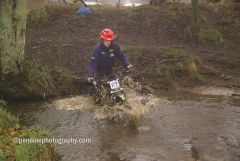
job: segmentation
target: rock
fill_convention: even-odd
[[[233,77],[228,75],[222,74],[219,76],[219,78],[227,80],[234,78]]]
[[[149,131],[150,129],[150,127],[148,126],[142,126],[137,128],[140,132]]]
[[[202,71],[203,73],[204,74],[217,75],[219,72],[215,69],[212,67],[208,66],[204,66],[204,71]]]
[[[220,78],[224,78],[225,76],[226,75],[222,74],[218,77]]]
[[[98,21],[102,22],[106,22],[106,19],[101,19]]]
[[[62,44],[63,47],[71,47],[73,45],[69,44]]]
[[[41,37],[40,40],[46,42],[48,40],[45,38]]]
[[[40,47],[41,46],[34,46],[31,48],[36,49]]]

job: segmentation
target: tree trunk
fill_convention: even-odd
[[[192,9],[194,21],[195,23],[198,19],[198,0],[191,0],[192,5]]]
[[[26,0],[0,0],[0,74],[6,74],[12,72],[17,74],[17,73],[21,72],[21,65],[24,59],[25,42],[26,22],[27,15]]]
[[[192,33],[193,37],[196,41],[197,38],[197,35],[199,31],[198,18],[198,0],[191,0],[192,8]]]
[[[121,0],[118,0],[117,7],[118,10],[120,8]]]

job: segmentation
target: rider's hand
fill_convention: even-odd
[[[134,68],[133,67],[131,64],[127,66],[127,71],[128,71]]]
[[[88,83],[92,83],[92,82],[94,78],[93,77],[89,77],[87,78],[88,82]]]

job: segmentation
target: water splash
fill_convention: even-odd
[[[61,99],[53,101],[51,105],[59,109],[74,110],[83,110],[90,111],[94,110],[95,106],[93,98],[89,96],[76,96],[76,97]]]
[[[149,112],[154,106],[159,106],[160,102],[167,102],[165,101],[160,101],[161,99],[154,96],[155,95],[148,94],[150,95],[145,95],[139,94],[142,89],[142,87],[140,83],[135,81],[130,77],[129,78],[128,76],[121,80],[121,84],[124,89],[126,96],[127,100],[128,101],[123,104],[125,105],[117,105],[113,106],[105,105],[95,111],[95,118],[98,119],[106,119],[112,120],[115,122],[123,122],[124,124],[135,123],[145,114]]]
[[[158,106],[162,103],[164,103],[168,102],[166,99],[162,98],[158,98],[155,96],[151,94],[145,95],[139,94],[140,89],[141,91],[141,86],[138,82],[134,82],[131,78],[127,77],[122,81],[122,86],[124,87],[126,95],[127,101],[124,105],[116,105],[112,106],[107,104],[100,106],[95,105],[94,99],[90,96],[80,96],[69,98],[62,99],[53,101],[54,102],[50,105],[60,109],[73,110],[81,110],[90,111],[94,113],[94,118],[99,120],[104,119],[113,120],[111,121],[118,122],[124,122],[124,124],[131,122],[131,121],[136,122],[144,115],[148,113],[153,108]]]
[[[118,122],[124,120],[132,119],[137,120],[144,114],[148,113],[150,109],[154,107],[159,105],[160,101],[160,99],[152,95],[139,95],[136,91],[132,89],[128,89],[126,93],[127,99],[127,100],[126,104],[122,105],[109,106],[107,105],[101,107],[97,109],[96,108],[95,118],[100,119],[109,118],[107,119],[113,120],[116,122]]]

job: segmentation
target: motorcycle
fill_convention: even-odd
[[[125,103],[126,101],[126,97],[123,87],[122,89],[121,81],[124,76],[128,73],[134,69],[130,69],[132,70],[125,70],[118,73],[113,73],[107,76],[105,76],[102,78],[92,78],[94,79],[90,82],[94,85],[90,87],[90,96],[91,94],[94,98],[96,105],[98,105],[102,106],[105,104],[115,105],[117,104],[121,105]],[[123,67],[119,67],[114,69],[115,70],[126,69]]]

